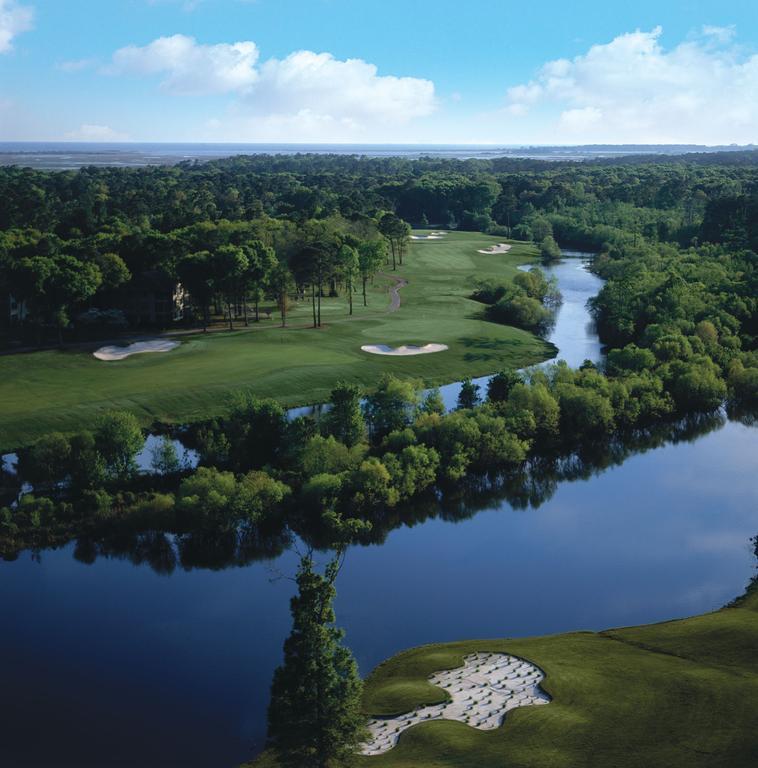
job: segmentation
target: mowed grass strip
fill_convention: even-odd
[[[323,402],[338,379],[372,386],[384,371],[421,378],[430,386],[484,374],[506,367],[522,367],[554,356],[553,346],[525,331],[484,321],[481,305],[468,299],[476,279],[491,278],[512,279],[517,265],[536,258],[534,247],[517,243],[509,254],[486,255],[475,252],[500,239],[473,233],[450,233],[444,240],[413,241],[405,264],[394,275],[409,281],[402,290],[400,311],[387,314],[389,279],[378,276],[371,288],[369,307],[364,308],[359,294],[354,298],[355,316],[349,319],[346,297],[322,300],[322,316],[325,326],[318,330],[305,327],[311,320],[310,302],[294,306],[289,318],[290,328],[279,329],[277,317],[263,321],[252,329],[179,337],[183,344],[172,352],[136,355],[120,362],[104,363],[83,350],[46,351],[0,357],[0,451],[13,450],[52,430],[71,431],[87,426],[103,411],[115,408],[131,410],[147,425],[155,421],[188,422],[224,414],[232,392],[245,388],[289,406]],[[424,344],[432,341],[447,344],[450,349],[444,353],[406,357],[375,356],[360,351],[363,344]]]

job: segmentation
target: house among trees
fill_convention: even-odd
[[[11,326],[24,321],[28,315],[28,310],[26,302],[22,300],[18,300],[11,294],[7,294],[7,324]]]
[[[184,319],[186,307],[189,300],[189,296],[180,282],[161,270],[149,270],[133,277],[126,288],[127,292],[125,297],[124,312],[131,326],[136,327],[143,325],[165,327]]]

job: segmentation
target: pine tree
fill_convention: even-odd
[[[300,768],[333,768],[349,764],[357,748],[367,737],[364,717],[361,712],[362,684],[353,655],[342,643],[344,632],[334,625],[335,616],[332,604],[336,593],[334,585],[339,569],[339,557],[332,561],[322,575],[315,571],[312,558],[306,555],[301,560],[296,579],[299,593],[290,600],[294,627],[284,646],[284,663],[274,673],[268,716],[268,731],[270,744],[282,765]]]

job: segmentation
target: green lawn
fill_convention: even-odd
[[[444,702],[447,694],[425,682],[431,672],[461,666],[463,656],[474,651],[505,652],[521,656],[539,665],[547,675],[542,687],[554,698],[548,706],[517,709],[509,713],[503,726],[487,733],[457,722],[436,721],[414,726],[401,735],[397,746],[383,755],[356,758],[358,768],[747,768],[758,766],[758,589],[734,607],[680,621],[594,633],[584,632],[515,640],[480,640],[428,646],[405,651],[379,666],[366,681],[365,710],[373,715],[401,714],[424,704]],[[277,762],[268,753],[253,764],[258,768],[275,768]]]
[[[520,243],[507,255],[478,255],[477,249],[496,243],[500,239],[473,233],[451,233],[443,240],[413,241],[406,263],[396,274],[409,282],[401,291],[402,307],[395,313],[387,314],[389,280],[378,276],[372,289],[368,308],[364,309],[359,295],[354,300],[356,316],[348,320],[346,297],[323,301],[322,318],[327,325],[319,330],[301,327],[310,323],[310,303],[295,307],[289,318],[292,328],[280,329],[277,317],[250,330],[181,337],[181,347],[167,354],[141,354],[123,361],[108,363],[95,359],[88,350],[46,351],[0,357],[0,451],[19,447],[52,430],[71,431],[91,423],[99,412],[119,407],[134,412],[146,425],[155,421],[179,422],[197,420],[224,412],[231,392],[247,387],[261,396],[274,397],[287,406],[324,401],[337,380],[344,379],[370,386],[385,371],[423,378],[427,384],[438,384],[492,372],[504,366],[521,367],[553,356],[553,347],[527,332],[482,320],[482,307],[468,298],[475,279],[487,277],[512,278],[518,265],[536,257],[536,249]],[[449,345],[448,352],[404,358],[382,357],[361,352],[361,344],[424,344],[430,341]]]
[[[396,714],[445,698],[425,681],[432,671],[461,666],[462,656],[473,651],[506,651],[538,664],[547,674],[543,686],[554,699],[547,707],[517,709],[508,715],[504,726],[492,732],[481,732],[460,723],[433,722],[409,729],[401,738],[396,748],[381,756],[360,759],[358,765],[374,768],[485,768],[492,766],[543,768],[575,766],[630,767],[753,767],[758,765],[758,591],[737,606],[685,620],[597,633],[573,633],[542,638],[466,642],[418,648],[402,653],[377,668],[368,680],[364,706],[373,714]]]

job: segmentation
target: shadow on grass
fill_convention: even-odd
[[[510,353],[521,345],[518,341],[503,339],[496,339],[485,337],[464,337],[459,340],[469,351],[464,354],[464,359],[469,362],[497,359],[501,357],[505,354]]]

